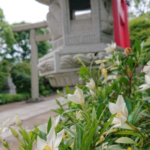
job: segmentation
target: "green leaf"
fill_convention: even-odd
[[[108,122],[105,123],[104,126],[100,132],[100,133],[99,137],[103,136],[102,135],[105,131],[111,124],[113,120],[116,115],[117,114],[115,114],[111,116]]]
[[[74,144],[73,150],[79,150],[81,146],[83,134],[83,131],[80,124],[79,126],[77,123],[76,128],[76,134]]]
[[[46,141],[47,139],[46,134],[42,132],[39,130],[39,137],[44,140]]]
[[[92,123],[95,118],[96,120],[96,112],[94,107],[93,106],[92,115]]]
[[[125,150],[127,149],[123,149],[121,146],[117,145],[112,145],[108,147],[107,150]]]
[[[126,97],[127,98],[124,98],[126,104],[129,114],[132,112],[133,108],[132,107],[132,103],[130,99]]]
[[[103,103],[99,105],[97,109],[97,119],[99,119],[105,107],[105,104]]]
[[[29,143],[29,136],[26,130],[22,129],[24,130],[21,130],[22,135],[24,140],[28,143]]]
[[[117,132],[116,134],[125,135],[132,135],[135,136],[140,137],[142,136],[138,134],[138,133],[130,131],[119,131],[121,132]]]
[[[130,57],[127,62],[131,71],[133,70],[133,59],[134,58]]]
[[[52,126],[52,118],[50,117],[48,122],[47,129],[47,134],[48,134]]]
[[[141,44],[136,38],[135,43],[134,45],[136,49],[139,53],[140,55],[141,51]]]
[[[66,94],[70,94],[70,90],[68,86],[66,86]]]
[[[121,77],[119,80],[119,82],[126,84],[124,85],[129,85],[129,79],[126,77]]]
[[[137,144],[133,139],[126,137],[122,137],[120,138],[115,141],[116,143],[129,144]]]

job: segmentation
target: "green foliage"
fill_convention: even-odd
[[[30,95],[27,93],[24,93],[20,94],[13,95],[7,94],[2,94],[0,100],[0,104],[4,104],[12,102],[15,102],[28,99],[29,97],[30,99]]]
[[[6,84],[6,80],[9,74],[8,71],[9,73],[8,69],[9,63],[6,61],[4,60],[0,62],[0,93],[2,93],[3,86]]]
[[[135,19],[130,21],[130,35],[131,45],[133,45],[135,41],[135,39],[139,40],[142,44],[142,41],[145,41],[144,46],[142,50],[141,56],[139,61],[141,65],[142,64],[146,64],[150,58],[150,23],[149,16],[143,15],[145,16],[141,16]]]
[[[3,11],[0,7],[0,35],[1,39],[0,46],[0,56],[4,56],[4,55],[3,53],[10,50],[10,47],[13,45],[14,41],[13,33],[11,27],[5,20]]]

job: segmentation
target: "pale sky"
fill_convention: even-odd
[[[8,23],[12,24],[15,23],[19,23],[23,21],[24,21],[28,23],[34,23],[44,21],[46,20],[46,16],[49,10],[49,7],[40,3],[35,0],[0,0],[0,8],[2,8],[6,19]],[[77,16],[78,15],[85,13],[89,13],[91,11],[85,11],[83,12],[77,12]]]
[[[29,23],[33,23],[40,22],[46,20],[46,14],[48,13],[49,7],[46,5],[41,4],[34,0],[0,0],[0,8],[2,8],[5,16],[5,18],[10,24],[14,23],[18,23],[24,21]]]

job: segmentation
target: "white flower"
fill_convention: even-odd
[[[102,62],[99,68],[100,70],[104,68],[105,66],[104,62],[103,64]]]
[[[82,116],[81,112],[83,111],[79,110],[81,111],[77,111],[76,114],[76,119],[81,120],[82,120]]]
[[[77,89],[76,89],[74,94],[68,94],[68,100],[69,100],[76,104],[81,104],[85,103],[84,94],[83,96],[83,91],[77,87]]]
[[[105,56],[105,59],[112,59],[113,55],[109,54],[108,56]]]
[[[60,119],[60,115],[58,115],[58,116],[54,118],[55,117],[51,117],[52,121],[52,126],[55,128],[58,124]],[[47,134],[47,128],[48,124],[46,122],[45,124],[38,126],[38,129],[44,133]]]
[[[150,74],[150,60],[147,64],[147,66],[144,66],[143,71],[144,72],[148,74],[149,76]]]
[[[4,122],[3,123],[1,127],[0,125],[0,135],[4,132],[5,132],[6,127],[5,129],[5,127],[8,122],[10,119],[8,119]]]
[[[105,59],[103,60],[96,60],[95,63],[98,64],[104,63],[109,61]]]
[[[95,95],[96,96],[95,92],[93,92],[90,88],[90,93],[94,99]]]
[[[109,105],[109,109],[112,114],[116,114],[117,112],[117,114],[112,123],[113,124],[115,124],[112,128],[122,127],[123,125],[127,120],[128,115],[128,111],[126,105],[126,104],[121,94],[120,96],[119,94],[116,104],[110,102]]]
[[[138,87],[141,88],[139,91],[143,91],[148,89],[149,87],[150,89],[150,76],[149,75],[145,75],[145,80],[146,84],[144,84]]]
[[[106,53],[112,52],[115,51],[116,47],[116,43],[111,42],[113,43],[111,44],[107,44],[107,46],[109,47],[105,48]]]
[[[90,89],[94,90],[95,88],[95,83],[93,79],[90,79],[90,82],[86,84],[86,88],[87,87]]]
[[[62,138],[64,134],[64,130],[60,131],[62,132],[57,133],[57,135],[56,135],[54,127],[52,126],[50,131],[48,135],[47,136],[47,141],[45,141],[39,137],[37,137],[37,150],[58,150],[58,146],[60,145]]]
[[[142,40],[141,47],[143,50],[144,44],[146,42],[143,41]]]
[[[121,63],[119,60],[119,56],[117,56],[116,59],[115,63],[118,65],[122,64]]]

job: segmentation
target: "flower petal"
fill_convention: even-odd
[[[57,132],[57,136],[54,144],[54,149],[56,149],[59,145],[61,141],[64,134],[64,130],[60,131],[58,134]]]
[[[68,100],[72,101],[73,103],[80,104],[81,102],[80,98],[76,95],[74,95],[68,94]]]
[[[44,124],[39,126],[38,125],[38,129],[44,133],[47,134],[47,123]]]
[[[90,79],[90,83],[92,84],[93,88],[95,88],[95,81],[92,79]]]
[[[38,136],[37,139],[37,150],[43,150],[44,146],[47,145],[46,141],[45,141]]]
[[[149,75],[145,75],[145,80],[147,84],[150,84],[150,76]]]
[[[123,116],[120,116],[120,120],[121,126],[128,120]]]
[[[10,119],[9,117],[4,123],[3,121],[2,127],[0,129],[0,134],[2,134],[4,128]]]
[[[148,64],[146,65],[150,66],[150,61],[146,63]]]
[[[120,108],[115,104],[110,102],[109,105],[109,109],[112,114],[121,113],[121,108]]]
[[[60,115],[58,115],[58,116],[54,118],[53,116],[52,119],[52,123],[55,128],[58,124],[60,119]]]
[[[124,103],[122,107],[122,110],[125,117],[128,118],[128,110],[126,106],[126,103]]]
[[[77,86],[77,89],[76,89],[74,94],[78,96],[79,97],[81,102],[79,103],[84,103],[85,100],[84,99],[83,91],[79,88]]]
[[[55,132],[55,130],[53,126],[52,126],[48,135],[47,136],[47,142],[50,147],[52,147],[55,142],[56,137]]]
[[[114,124],[119,124],[120,123],[120,119],[118,118],[114,118],[113,122],[111,123]]]
[[[119,107],[123,104],[125,103],[124,99],[122,95],[119,95],[117,99],[116,105]]]

